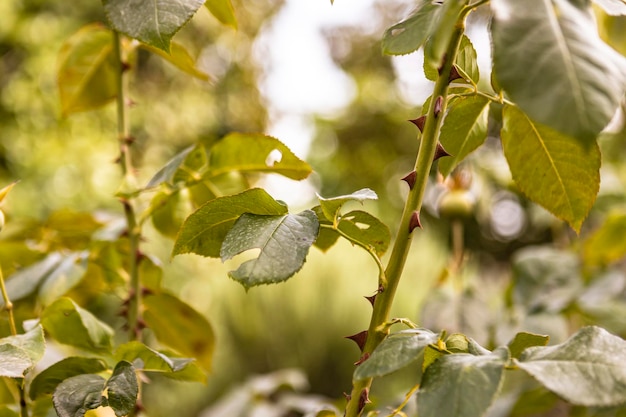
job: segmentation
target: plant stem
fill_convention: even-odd
[[[127,226],[127,231],[129,242],[129,277],[128,324],[130,340],[141,340],[141,300],[142,294],[138,266],[140,256],[139,249],[140,236],[141,232],[133,204],[129,196],[120,196],[123,205]],[[114,31],[114,51],[118,62],[117,85],[118,94],[116,99],[117,109],[117,115],[118,137],[120,149],[119,163],[123,174],[124,188],[129,187],[136,188],[134,171],[132,162],[131,149],[133,138],[131,137],[127,114],[126,95],[126,71],[127,67],[122,52],[121,37],[118,32]]]
[[[464,22],[466,14],[462,14],[457,23],[447,51],[435,85],[415,164],[416,179],[407,199],[399,228],[385,273],[387,280],[387,285],[376,297],[367,337],[363,350],[362,360],[366,359],[372,351],[376,348],[389,332],[388,322],[392,304],[408,254],[413,235],[413,227],[415,216],[419,214],[438,140],[440,128],[446,107],[450,73],[457,54],[465,26]],[[360,416],[368,399],[368,392],[372,382],[372,377],[361,380],[353,381],[353,388],[346,407],[345,417],[351,417]]]

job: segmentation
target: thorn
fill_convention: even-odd
[[[377,294],[374,295],[370,296],[364,296],[364,298],[368,300],[372,306],[373,308]]]
[[[449,83],[450,83],[457,79],[463,79],[463,77],[459,74],[458,69],[456,64],[454,64],[452,68],[448,79]]]
[[[452,156],[443,148],[442,144],[438,142],[436,147],[435,154],[433,160],[433,162],[443,157],[450,156]]]
[[[364,353],[358,361],[353,364],[357,366],[359,365],[366,361],[370,356],[370,354],[368,353]]]
[[[127,62],[122,62],[121,65],[121,69],[122,73],[127,71],[131,69],[132,68],[130,64]]]
[[[361,392],[359,397],[358,412],[361,413],[361,412],[367,403],[368,404],[372,402],[369,398],[369,390],[368,388],[364,388]]]
[[[426,120],[426,116],[420,116],[419,118],[410,120],[408,120],[416,126],[417,126],[421,133],[422,132],[423,132]]]
[[[343,394],[346,400],[346,402],[349,402],[351,399],[351,395],[350,395],[345,392],[343,392]]]
[[[367,339],[368,331],[366,330],[350,336],[345,337],[355,342],[359,347],[362,352]]]
[[[443,97],[442,96],[438,96],[436,99],[434,106],[434,116],[437,117],[438,117],[442,110],[443,101]]]
[[[416,178],[416,172],[415,170],[411,172],[401,179],[404,181],[408,184],[410,189],[412,190],[415,184]]]
[[[377,293],[381,293],[384,292],[385,289],[383,285],[381,284],[380,284],[377,290]]]
[[[414,232],[412,231],[416,228],[422,228],[419,211],[414,211],[412,214],[409,225],[409,233]]]

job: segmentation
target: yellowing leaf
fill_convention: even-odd
[[[503,128],[501,135],[504,152],[514,180],[520,189],[526,196],[569,224],[574,230],[579,231],[595,200],[599,189],[600,177],[599,172],[601,160],[599,149],[596,143],[587,147],[577,140],[559,133],[552,129],[532,122],[528,116],[515,106],[506,105],[503,110]]]
[[[117,96],[116,80],[117,62],[113,52],[113,41],[112,32],[100,24],[92,24],[82,28],[64,43],[59,54],[58,82],[61,105],[63,115],[68,115],[69,113],[90,110],[102,106]]]
[[[208,81],[210,76],[197,68],[194,60],[184,46],[181,45],[173,41],[170,45],[170,49],[168,53],[161,49],[147,44],[140,44],[141,47],[162,57],[182,71],[204,81]]]
[[[237,29],[237,21],[231,1],[232,0],[207,0],[205,3],[206,8],[222,23],[235,29]]]

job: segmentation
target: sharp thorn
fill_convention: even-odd
[[[435,154],[433,160],[434,161],[435,161],[443,157],[450,156],[452,156],[443,148],[442,144],[438,142],[436,147]]]
[[[414,232],[412,231],[416,228],[422,228],[419,211],[414,211],[411,216],[411,217],[409,225],[409,233]]]
[[[401,179],[404,181],[409,185],[410,190],[412,190],[414,187],[416,179],[416,171],[412,171],[404,177]]]
[[[423,132],[426,120],[426,116],[420,116],[419,118],[410,120],[408,120],[416,126],[417,126],[421,133],[422,132]]]
[[[367,330],[360,332],[350,336],[345,337],[355,342],[359,347],[360,350],[363,351],[364,346],[367,339],[368,331]]]

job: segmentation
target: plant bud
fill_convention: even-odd
[[[460,189],[453,189],[444,194],[439,200],[438,207],[439,215],[446,218],[455,219],[465,218],[469,217],[473,214],[475,205],[475,199],[469,191]]]

